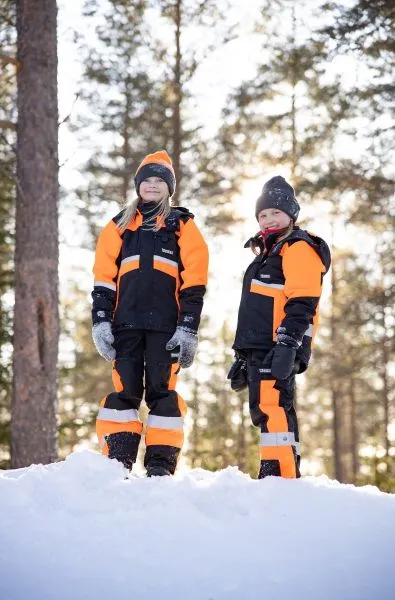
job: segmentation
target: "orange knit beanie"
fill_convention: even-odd
[[[137,194],[139,195],[139,188],[142,181],[152,176],[161,178],[166,182],[169,190],[169,195],[172,196],[175,190],[176,184],[175,174],[170,157],[165,150],[160,150],[144,157],[137,170],[134,179],[135,186]]]

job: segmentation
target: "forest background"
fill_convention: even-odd
[[[59,118],[59,227],[60,339],[58,367],[46,375],[56,381],[48,396],[57,418],[52,420],[29,370],[19,367],[18,358],[25,350],[18,343],[17,305],[21,271],[18,267],[18,199],[22,158],[18,131],[23,113],[21,77],[15,57],[29,34],[17,21],[23,0],[0,0],[1,73],[0,78],[0,256],[0,461],[3,468],[37,462],[43,438],[53,436],[53,448],[40,460],[62,458],[80,447],[96,448],[94,425],[98,402],[111,388],[109,365],[97,355],[91,340],[90,297],[94,245],[100,229],[133,194],[133,173],[145,153],[164,147],[172,157],[178,181],[174,202],[191,209],[211,249],[210,281],[203,316],[198,355],[192,368],[181,373],[179,390],[189,405],[186,465],[214,470],[234,464],[255,477],[257,469],[257,431],[250,426],[246,394],[233,394],[225,377],[234,356],[231,350],[243,271],[253,256],[242,245],[257,229],[253,208],[264,181],[276,173],[291,179],[302,207],[300,223],[330,242],[334,265],[325,280],[318,337],[308,374],[298,378],[297,405],[301,428],[302,474],[327,474],[343,482],[372,483],[387,491],[395,491],[394,320],[394,104],[394,3],[384,0],[335,2],[280,0],[223,0],[78,0],[58,2],[57,31]],[[39,0],[36,15],[56,27],[56,1]],[[30,121],[37,122],[37,100],[30,110]],[[43,136],[48,131],[45,120],[39,123]],[[21,409],[22,394],[28,398]]]

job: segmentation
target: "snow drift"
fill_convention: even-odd
[[[0,555],[0,599],[5,600],[58,600],[111,598],[124,600],[299,600],[395,600],[395,495],[381,493],[375,488],[343,485],[324,477],[287,480],[271,477],[257,482],[233,467],[214,473],[198,469],[180,472],[173,478],[147,478],[136,476],[126,479],[123,465],[88,450],[70,455],[66,461],[11,471],[0,471],[1,546]]]

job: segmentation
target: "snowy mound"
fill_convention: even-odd
[[[65,462],[11,471],[2,471],[0,477],[0,599],[5,600],[61,600],[109,598],[119,600],[367,600],[395,600],[395,496],[379,492],[376,488],[342,485],[323,477],[289,481],[272,477],[257,482],[234,467],[215,473],[197,469],[178,473],[174,478],[125,478],[124,467],[93,452],[73,453]]]

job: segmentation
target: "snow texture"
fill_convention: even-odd
[[[271,477],[257,482],[233,467],[214,473],[198,469],[180,472],[175,477],[147,478],[135,475],[125,480],[126,471],[121,464],[89,450],[70,455],[65,461],[45,466],[36,465],[23,469],[0,472],[1,545],[0,556],[0,599],[5,600],[56,600],[112,598],[119,600],[370,600],[395,600],[395,495],[382,493],[373,487],[358,488],[321,477],[292,480]]]

